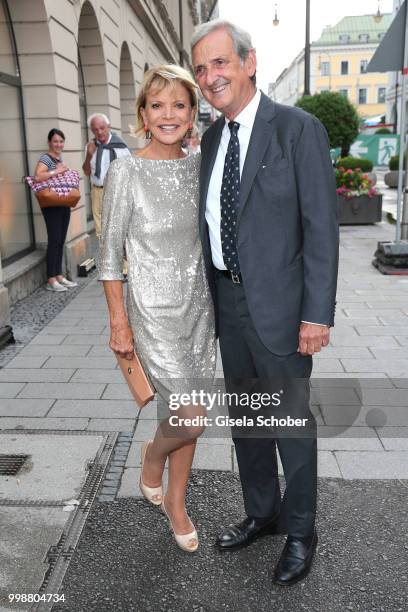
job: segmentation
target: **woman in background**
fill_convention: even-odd
[[[62,265],[63,249],[70,220],[71,210],[69,206],[53,206],[41,209],[43,214],[46,226],[48,239],[46,260],[48,281],[47,282],[46,289],[50,291],[59,292],[67,291],[67,288],[77,287],[77,283],[70,281],[63,276],[62,271]],[[41,156],[37,164],[35,171],[35,178],[37,182],[46,180],[56,175],[66,172],[68,168],[63,162],[61,155],[65,144],[65,135],[60,129],[52,128],[48,135],[48,151]]]

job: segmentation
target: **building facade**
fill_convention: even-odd
[[[44,0],[0,0],[0,123],[2,135],[0,149],[0,329],[6,324],[9,316],[9,305],[28,294],[45,281],[45,264],[46,229],[41,212],[35,199],[22,181],[22,177],[33,172],[40,155],[47,149],[46,135],[53,126],[65,132],[64,162],[71,168],[80,169],[83,162],[84,148],[89,136],[86,124],[86,117],[96,111],[109,115],[113,130],[122,135],[132,149],[139,145],[129,133],[129,124],[134,124],[134,103],[144,71],[149,67],[160,62],[167,61],[190,67],[190,40],[194,26],[210,14],[215,2],[200,0]],[[89,198],[89,183],[81,173],[81,201],[72,213],[65,251],[65,266],[68,274],[75,277],[78,264],[93,254],[92,237],[94,230]]]
[[[311,44],[310,72],[311,76],[310,89],[312,94],[324,91],[334,91],[344,94],[356,106],[361,117],[365,118],[385,114],[386,106],[386,91],[388,83],[388,75],[383,73],[367,73],[366,68],[379,43],[392,20],[392,14],[385,14],[378,24],[371,15],[344,17],[337,25],[325,28],[320,38]],[[279,102],[293,105],[304,93],[304,49],[270,87],[270,97]]]

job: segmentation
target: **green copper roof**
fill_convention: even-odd
[[[378,43],[383,35],[389,27],[394,17],[392,14],[384,14],[379,24],[375,22],[372,13],[371,15],[351,16],[344,17],[341,21],[334,26],[329,26],[324,29],[319,39],[311,44],[314,46],[333,45],[344,44],[355,44],[367,42],[370,43]],[[360,35],[367,35],[369,40],[365,40],[364,36],[361,39]],[[344,36],[348,36],[348,40],[345,39],[341,40]]]

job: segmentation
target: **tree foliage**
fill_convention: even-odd
[[[347,155],[351,145],[356,139],[359,132],[360,118],[354,105],[342,94],[335,92],[322,92],[311,96],[305,96],[297,101],[296,106],[317,117],[323,124],[327,131],[331,148],[336,148],[340,146],[342,158]]]

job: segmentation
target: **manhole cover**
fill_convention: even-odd
[[[29,455],[0,455],[0,475],[6,476],[10,476],[17,475],[24,464],[29,457]]]

